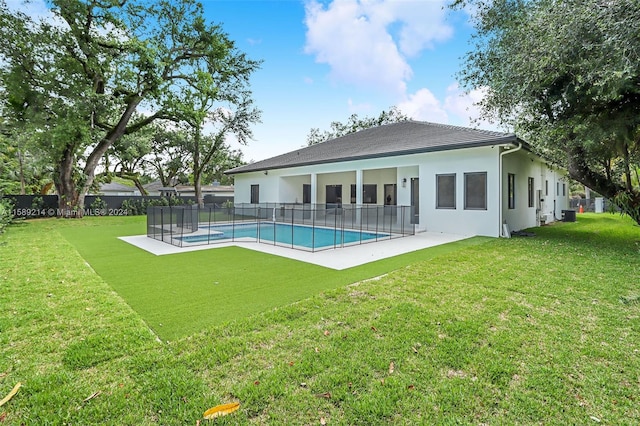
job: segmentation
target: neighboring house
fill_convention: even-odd
[[[141,196],[140,192],[137,188],[129,186],[114,182],[109,183],[105,183],[100,185],[98,193],[99,195],[112,196]]]
[[[233,185],[221,185],[217,182],[215,182],[211,185],[202,185],[201,187],[202,195],[205,196],[210,195],[216,197],[227,197],[234,198],[234,189],[235,189]],[[195,196],[195,187],[186,185],[176,185],[175,188],[176,191],[179,196]]]
[[[562,210],[568,208],[568,185],[564,172],[553,168],[531,152],[527,144],[512,134],[415,121],[407,121],[368,129],[226,171],[235,177],[235,203],[261,203],[265,202],[323,204],[386,204],[412,206],[416,230],[469,235],[499,236],[503,234],[503,222],[512,230],[519,230],[561,218]]]
[[[176,185],[164,188],[159,180],[146,185],[144,185],[149,195],[160,196],[164,196],[195,197],[195,190],[194,186],[176,184]],[[201,187],[202,193],[206,203],[209,198],[213,200],[226,199],[234,200],[234,185],[221,185],[217,182],[213,182],[213,185],[204,185]]]

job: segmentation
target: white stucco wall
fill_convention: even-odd
[[[504,155],[503,166],[503,219],[509,226],[510,230],[519,230],[539,226],[541,217],[547,223],[553,220],[560,220],[562,216],[562,210],[568,209],[569,201],[569,188],[568,181],[563,172],[552,168],[535,155],[524,151],[520,151],[516,153]],[[508,209],[508,177],[510,173],[515,175],[515,209]],[[534,178],[533,206],[529,208],[528,178]]]
[[[501,219],[507,222],[512,230],[516,230],[536,226],[539,214],[551,214],[560,219],[562,210],[568,207],[568,186],[562,179],[562,173],[550,169],[540,159],[525,151],[510,153],[503,156],[502,177],[500,177],[500,146],[494,146],[353,161],[297,167],[285,169],[240,174],[235,176],[235,202],[249,204],[251,184],[260,184],[260,202],[303,203],[303,184],[310,184],[312,189],[312,204],[322,204],[326,202],[326,185],[342,185],[342,204],[350,204],[350,186],[355,183],[361,190],[361,185],[377,184],[377,204],[384,205],[384,184],[397,184],[397,205],[411,205],[411,179],[419,179],[419,223],[416,230],[468,235],[501,236]],[[487,172],[487,210],[475,210],[465,209],[465,172]],[[436,178],[437,174],[456,174],[456,209],[440,209],[436,207]],[[508,209],[507,177],[510,172],[516,175],[516,209]],[[536,203],[532,207],[528,207],[527,177],[534,177]],[[538,212],[537,195],[542,194],[542,210]],[[549,196],[545,195],[545,181],[549,182]],[[565,195],[561,195],[563,182],[566,186]],[[555,194],[559,182],[560,195]],[[502,197],[499,195],[502,181]]]

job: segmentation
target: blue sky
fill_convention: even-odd
[[[446,9],[446,0],[341,0],[327,1],[305,0],[260,0],[248,1],[206,0],[204,4],[208,19],[221,24],[240,49],[254,59],[263,60],[262,68],[254,75],[251,86],[256,104],[263,112],[262,123],[254,126],[254,140],[241,147],[245,160],[260,160],[296,149],[306,144],[306,138],[311,128],[328,129],[332,121],[345,121],[353,113],[363,116],[374,116],[394,105],[414,119],[457,125],[472,125],[471,118],[477,118],[477,112],[473,105],[482,95],[480,91],[464,94],[457,84],[456,75],[462,65],[462,57],[470,47],[469,42],[472,30],[466,13]],[[486,123],[480,127],[494,129]]]
[[[328,129],[332,121],[346,121],[352,113],[362,116],[376,116],[383,110],[396,106],[404,113],[414,119],[469,127],[478,114],[473,104],[482,97],[482,90],[465,94],[458,86],[456,75],[463,65],[462,57],[470,48],[469,42],[472,31],[466,12],[454,12],[446,8],[446,0],[203,0],[206,17],[211,22],[220,24],[239,49],[253,59],[263,61],[261,69],[252,76],[251,87],[256,106],[262,111],[262,122],[253,126],[254,139],[242,146],[232,143],[232,147],[242,150],[245,161],[257,161],[302,147],[311,128]],[[32,6],[35,14],[42,13],[42,0],[36,0]],[[488,123],[480,123],[479,128],[496,129]],[[21,0],[9,0],[10,5]]]

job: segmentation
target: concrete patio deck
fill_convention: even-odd
[[[426,232],[421,232],[412,236],[345,247],[314,252],[310,252],[262,243],[254,242],[235,242],[185,247],[179,247],[150,238],[145,235],[138,236],[120,237],[120,239],[155,255],[166,255],[201,250],[213,250],[225,247],[236,246],[284,257],[333,269],[340,270],[434,246],[469,238],[469,236]]]

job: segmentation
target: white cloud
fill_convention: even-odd
[[[499,131],[511,131],[501,127],[497,124],[481,118],[481,111],[478,104],[486,94],[486,89],[476,89],[466,93],[457,83],[453,83],[447,89],[444,101],[440,101],[429,89],[423,88],[407,96],[404,101],[397,104],[398,108],[406,115],[415,120],[433,122]]]
[[[330,68],[330,77],[337,82],[343,82],[363,87],[373,87],[393,94],[404,94],[406,90],[406,82],[412,78],[413,71],[407,61],[408,57],[416,56],[421,50],[431,47],[435,41],[443,40],[451,36],[453,30],[444,23],[443,0],[431,1],[340,0],[335,0],[326,7],[315,0],[311,0],[306,3],[305,23],[307,27],[305,52],[314,55],[318,63],[328,64]]]
[[[454,117],[455,124],[472,127],[476,127],[488,130],[493,130],[506,131],[497,124],[482,118],[479,103],[486,95],[486,88],[475,89],[468,92],[464,91],[457,83],[453,83],[447,89],[447,94],[444,103],[444,108],[448,113]]]
[[[447,123],[449,119],[448,115],[442,104],[429,89],[424,88],[419,90],[414,94],[408,95],[407,99],[397,104],[398,109],[412,119],[420,121],[427,121],[441,123]]]

